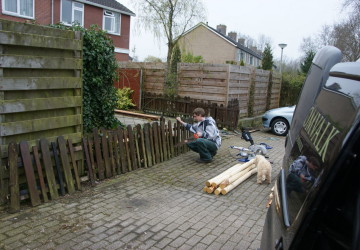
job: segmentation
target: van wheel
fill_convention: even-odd
[[[271,127],[271,131],[275,134],[280,136],[284,136],[288,133],[289,127],[289,126],[286,120],[281,118],[280,118],[273,120]]]

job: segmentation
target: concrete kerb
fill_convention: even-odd
[[[253,176],[227,194],[216,196],[202,191],[206,181],[239,162],[236,158],[237,151],[228,147],[233,145],[246,147],[250,144],[242,140],[239,136],[228,131],[223,136],[223,144],[213,162],[208,164],[196,163],[197,154],[190,152],[147,169],[141,169],[101,182],[94,188],[63,197],[57,200],[10,215],[5,213],[0,218],[0,249],[10,249],[23,248],[34,249],[59,248],[86,249],[134,248],[141,249],[199,248],[218,249],[225,246],[230,249],[257,249],[260,244],[261,234],[266,212],[266,205],[272,184],[256,185],[256,176]],[[278,137],[262,130],[251,134],[256,143],[264,142],[274,147],[268,151],[269,160],[273,162],[272,177],[274,181],[279,171],[284,151],[284,137]]]

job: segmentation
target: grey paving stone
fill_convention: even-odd
[[[194,161],[198,156],[192,151],[146,169],[130,172],[98,183],[94,188],[88,189],[39,206],[24,210],[15,215],[0,217],[0,248],[6,243],[17,249],[42,249],[41,244],[56,249],[84,248],[97,249],[198,249],[226,249],[255,249],[259,246],[266,212],[265,203],[273,185],[256,185],[256,176],[251,177],[225,196],[204,193],[202,189],[205,182],[238,162],[229,152],[229,146],[233,145],[249,147],[248,143],[235,136],[230,136],[223,139],[223,143],[213,163],[201,165]],[[269,153],[270,159],[274,161],[272,173],[274,181],[281,167],[284,139],[264,132],[258,132],[252,134],[255,142],[265,142],[274,147]],[[277,138],[277,141],[268,141],[269,137]]]

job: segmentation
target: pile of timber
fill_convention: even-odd
[[[255,159],[253,159],[243,164],[237,164],[211,179],[205,182],[205,186],[202,190],[210,194],[213,193],[217,195],[221,194],[224,195],[231,191],[233,189],[254,174],[257,173],[257,169],[254,163]]]

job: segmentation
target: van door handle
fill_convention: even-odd
[[[283,240],[281,236],[277,241],[276,239],[275,245],[275,249],[278,250],[283,250]]]

